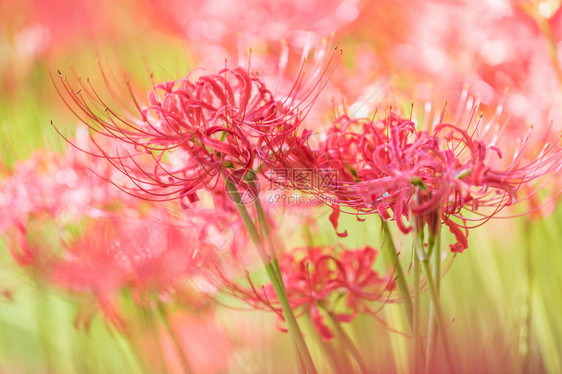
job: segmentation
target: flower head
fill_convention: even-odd
[[[156,84],[149,93],[145,106],[139,103],[128,81],[127,89],[137,113],[119,114],[108,107],[93,88],[83,84],[79,90],[74,90],[66,78],[61,75],[63,98],[84,123],[98,136],[94,141],[103,157],[107,158],[117,169],[130,178],[135,186],[128,191],[135,195],[142,195],[152,200],[168,200],[178,198],[192,202],[198,199],[197,192],[202,189],[213,189],[222,179],[226,169],[255,169],[284,148],[287,140],[294,135],[307,112],[325,83],[326,73],[321,74],[316,84],[309,90],[303,93],[301,89],[302,72],[289,93],[281,98],[275,98],[258,76],[252,75],[245,69],[239,68],[225,69],[215,74],[202,75],[194,80],[195,70],[183,79]],[[99,144],[99,137],[110,138],[109,144]]]
[[[413,228],[403,220],[418,219],[422,221],[435,221],[434,216],[441,217],[459,241],[451,246],[452,251],[459,252],[467,248],[468,221],[485,221],[494,216],[505,207],[512,205],[521,199],[518,193],[542,177],[559,169],[561,156],[560,137],[526,161],[522,155],[528,141],[528,136],[521,141],[520,147],[510,162],[504,163],[501,149],[496,145],[501,129],[496,123],[484,123],[483,118],[476,118],[476,109],[472,109],[472,114],[467,124],[445,122],[442,116],[431,128],[423,129],[411,120],[392,112],[380,120],[351,118],[346,115],[338,117],[326,134],[326,139],[313,149],[301,141],[295,149],[298,156],[285,155],[281,162],[293,161],[304,162],[318,170],[328,167],[336,171],[338,176],[334,183],[320,192],[333,195],[337,199],[336,210],[340,207],[349,207],[361,214],[376,212],[384,219],[392,218],[403,232],[407,233]],[[462,220],[462,224],[456,223],[453,217]]]
[[[372,268],[379,252],[369,247],[337,253],[333,247],[307,247],[294,250],[281,256],[279,263],[289,301],[293,309],[301,314],[309,313],[317,330],[325,340],[329,340],[334,336],[324,317],[329,314],[338,321],[345,322],[352,321],[358,313],[377,313],[375,302],[386,303],[393,288],[393,282],[390,277],[382,276]],[[257,288],[249,278],[250,287],[245,287],[239,283],[227,282],[229,292],[255,308],[271,310],[283,321],[283,315],[272,285],[268,285],[261,289]]]

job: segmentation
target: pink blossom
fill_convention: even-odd
[[[202,285],[206,284],[204,267],[208,266],[215,260],[216,250],[224,243],[228,243],[225,233],[232,222],[228,216],[217,219],[219,213],[200,211],[197,216],[177,218],[162,210],[153,210],[146,216],[132,210],[128,210],[107,218],[94,221],[87,227],[84,235],[65,248],[61,257],[52,259],[49,264],[52,283],[68,291],[82,296],[93,295],[111,322],[119,321],[116,304],[122,290],[128,289],[140,305],[151,308],[157,307],[179,292],[177,300],[182,301],[187,290],[193,288],[194,283],[184,284],[187,279],[198,282]],[[205,298],[200,291],[194,300]],[[233,248],[225,245],[225,251]],[[211,292],[212,286],[204,292]],[[193,305],[200,303],[191,301]]]
[[[114,178],[114,173],[108,165],[100,160],[70,149],[64,154],[38,150],[28,160],[16,163],[10,175],[0,182],[0,233],[7,233],[11,239],[9,243],[14,258],[23,264],[32,264],[40,255],[38,246],[28,241],[28,237],[33,235],[36,229],[31,223],[53,220],[60,227],[65,227],[87,217],[103,217],[124,204],[132,203],[127,195],[114,188],[102,178]],[[84,143],[79,138],[78,143]]]
[[[201,315],[190,315],[179,312],[171,316],[171,327],[174,329],[182,348],[183,352],[194,372],[201,373],[223,373],[231,367],[234,359],[234,347],[224,329],[218,322],[216,318],[213,314]],[[173,373],[180,373],[183,369],[175,346],[169,336],[168,332],[162,330],[160,336],[166,364]]]
[[[247,0],[240,2],[229,0],[199,1],[158,1],[141,1],[144,11],[153,15],[153,19],[165,30],[179,34],[189,40],[205,40],[201,45],[217,45],[227,48],[237,45],[238,37],[254,40],[274,40],[287,39],[291,44],[302,47],[311,37],[320,38],[328,36],[339,28],[355,20],[359,13],[360,6],[357,2],[348,0],[312,1],[281,1]]]
[[[468,85],[472,93],[478,96],[483,105],[493,105],[502,102],[506,112],[513,116],[510,126],[522,129],[532,123],[542,129],[542,125],[553,121],[559,129],[561,89],[560,56],[552,53],[560,39],[557,29],[556,5],[546,2],[506,1],[485,1],[481,2],[428,0],[416,4],[417,11],[409,14],[410,24],[407,36],[394,44],[389,54],[396,57],[398,63],[410,56],[415,55],[400,73],[407,76],[409,90],[418,84],[430,84],[442,99],[453,94]],[[504,94],[506,87],[511,92],[507,98]],[[454,106],[458,102],[449,102]]]

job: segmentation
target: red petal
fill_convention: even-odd
[[[339,206],[333,205],[332,208],[333,210],[329,217],[329,219],[333,226],[336,231],[336,234],[340,237],[346,237],[348,234],[346,229],[344,232],[340,233],[337,232],[338,225],[338,221],[340,214]]]

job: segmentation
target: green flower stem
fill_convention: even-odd
[[[279,264],[273,242],[272,243],[271,236],[269,226],[263,207],[259,198],[259,196],[254,203],[258,214],[258,219],[263,235],[266,239],[270,250],[269,254],[272,260],[273,265],[276,273],[285,293],[286,291],[282,276],[281,270]],[[253,185],[253,181],[249,182]]]
[[[252,240],[258,247],[259,251],[263,249],[263,243],[257,229],[254,224],[248,212],[243,204],[242,204],[240,196],[237,189],[235,185],[230,182],[225,178],[225,183],[230,194],[233,199],[242,218],[244,223],[248,230]],[[263,251],[259,254],[263,257]]]
[[[352,373],[352,367],[348,357],[346,354],[342,354],[334,345],[334,340],[329,341],[325,341],[320,335],[314,326],[309,312],[305,314],[307,318],[307,322],[311,325],[311,334],[314,338],[316,342],[317,346],[321,347],[324,353],[324,355],[331,364],[331,366],[335,373]]]
[[[151,339],[155,346],[157,353],[158,364],[162,373],[162,374],[166,374],[169,372],[167,367],[161,340],[158,335],[154,318],[153,317],[153,313],[149,312],[147,308],[142,308],[142,317],[143,323],[146,328]]]
[[[408,322],[411,330],[413,333],[413,304],[408,284],[407,283],[404,272],[401,265],[388,225],[386,221],[381,220],[382,227],[386,240],[385,247],[387,256],[388,256],[396,274],[396,281],[400,295],[402,299],[402,303],[406,311]]]
[[[280,268],[276,254],[275,247],[273,243],[271,238],[269,226],[264,209],[258,196],[254,202],[258,217],[259,226],[270,250],[268,254],[271,258],[276,273],[282,285],[285,292],[286,292]],[[245,178],[251,187],[256,188],[255,180],[255,176],[253,173],[249,173]]]
[[[434,365],[436,352],[438,341],[438,331],[439,329],[436,312],[436,307],[433,301],[430,305],[429,320],[428,346],[426,360],[426,373],[430,373]],[[439,232],[436,236],[429,236],[428,245],[433,261],[433,265],[432,272],[433,280],[438,298],[440,293],[440,282],[441,274],[440,276],[441,252],[441,237]]]
[[[193,372],[186,355],[178,338],[173,328],[170,323],[164,307],[162,304],[158,309],[161,315],[163,323],[178,353],[184,374],[192,374]]]
[[[126,336],[120,331],[116,328],[109,325],[108,330],[111,337],[113,338],[127,363],[131,371],[135,373],[150,373],[144,362],[141,361],[139,357],[140,356],[139,351],[134,345],[130,338]]]
[[[283,287],[279,281],[272,262],[268,262],[265,266],[266,271],[268,275],[280,302],[287,325],[289,333],[291,336],[296,346],[306,373],[311,374],[317,373],[315,366],[297,321],[291,307],[287,296],[284,291]]]
[[[447,363],[449,368],[449,372],[454,374],[456,372],[454,363],[452,361],[451,351],[449,341],[447,336],[444,316],[440,302],[439,297],[438,291],[432,277],[431,271],[428,258],[421,262],[428,286],[430,292],[431,300],[435,308],[439,330],[444,350]]]
[[[525,314],[520,329],[520,352],[523,356],[522,371],[523,374],[527,374],[531,373],[531,366],[533,357],[531,349],[532,335],[532,317],[534,286],[533,258],[532,254],[531,229],[531,224],[529,220],[524,220],[524,227],[525,249],[527,279],[528,287],[525,299]]]
[[[265,269],[275,291],[281,305],[289,333],[296,347],[306,373],[313,374],[317,373],[315,366],[301,331],[287,297],[282,279],[278,271],[279,266],[273,261],[264,257],[264,244],[262,239],[244,204],[242,204],[238,191],[235,185],[230,182],[225,178],[225,182],[228,190],[231,195],[255,245],[257,246],[265,265]]]
[[[420,261],[417,255],[414,255],[414,297],[413,304],[414,302],[413,319],[413,350],[412,354],[413,364],[413,372],[419,373],[422,366],[420,361],[422,349],[421,344],[420,308],[421,306],[420,299],[421,294],[420,287]]]
[[[332,312],[327,312],[330,319],[336,330],[338,336],[341,340],[345,349],[351,354],[361,369],[362,373],[367,374],[370,372],[362,358],[360,353],[353,341],[341,326],[340,322],[336,319]]]
[[[413,354],[414,372],[418,373],[423,372],[423,361],[425,357],[421,332],[421,273],[420,262],[427,262],[429,257],[425,249],[425,239],[424,222],[417,217],[413,216],[411,217],[415,227],[414,234],[415,234],[414,239],[414,349]]]

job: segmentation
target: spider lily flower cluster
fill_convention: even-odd
[[[195,71],[183,79],[156,84],[148,94],[146,104],[140,104],[129,82],[127,88],[137,114],[120,114],[111,108],[89,84],[77,90],[61,75],[62,97],[94,134],[92,141],[97,147],[97,157],[105,158],[133,184],[119,187],[132,195],[156,202],[179,200],[183,209],[198,201],[203,190],[211,194],[215,211],[236,216],[235,206],[259,254],[271,283],[262,287],[256,286],[248,274],[242,283],[229,267],[214,261],[213,284],[256,309],[272,310],[290,333],[306,371],[315,372],[314,364],[296,318],[308,314],[320,336],[327,341],[342,333],[339,322],[350,322],[359,314],[376,315],[383,305],[399,299],[405,306],[415,343],[413,368],[421,366],[419,307],[422,267],[436,315],[429,323],[439,322],[433,333],[440,331],[445,353],[452,368],[443,312],[439,301],[440,253],[438,245],[442,225],[446,226],[457,240],[449,246],[454,254],[462,252],[468,247],[468,231],[495,216],[504,208],[522,200],[521,193],[532,196],[541,188],[532,185],[559,170],[561,157],[560,136],[538,153],[526,158],[527,135],[507,163],[497,140],[505,125],[494,120],[485,123],[472,107],[456,121],[446,122],[444,111],[431,126],[423,126],[395,111],[371,118],[355,118],[346,114],[338,116],[322,133],[319,141],[313,141],[313,131],[307,128],[306,114],[324,86],[332,68],[333,57],[307,93],[301,91],[302,73],[288,93],[278,100],[258,76],[240,67],[193,78]],[[394,221],[401,233],[415,232],[416,251],[412,294],[395,248],[390,251],[392,276],[382,276],[373,270],[377,251],[369,247],[339,253],[332,247],[311,247],[287,252],[276,258],[283,246],[276,245],[275,208],[263,209],[255,185],[263,178],[272,178],[268,171],[304,169],[320,174],[328,171],[338,176],[320,187],[289,178],[280,182],[291,188],[322,196],[329,195],[333,212],[330,219],[337,231],[340,211],[355,213],[358,217],[376,213],[384,221]],[[250,210],[246,208],[237,185],[242,182],[256,194]],[[118,146],[116,151],[99,141],[100,136]],[[426,360],[430,366],[435,348],[433,344]],[[190,273],[178,260],[179,274]],[[429,255],[436,254],[432,261],[434,272],[430,270]],[[193,209],[184,211],[187,216],[199,214]],[[390,248],[394,247],[393,239],[389,237]],[[396,288],[401,297],[393,297]]]
[[[283,100],[275,100],[264,83],[241,68],[225,69],[216,74],[204,75],[192,83],[189,75],[183,80],[155,85],[148,95],[148,104],[142,107],[137,103],[129,83],[128,88],[140,118],[125,118],[107,107],[96,91],[83,86],[76,91],[60,73],[62,86],[66,93],[65,102],[80,111],[83,120],[93,131],[136,149],[135,153],[111,155],[93,139],[102,157],[106,158],[137,187],[129,193],[151,195],[147,199],[155,201],[179,199],[184,207],[198,200],[197,192],[203,189],[214,191],[217,185],[224,180],[225,187],[235,203],[254,243],[257,247],[282,306],[289,328],[307,371],[314,372],[315,368],[288,300],[282,277],[275,258],[275,249],[269,237],[268,220],[259,201],[256,206],[260,223],[256,225],[246,209],[241,204],[240,196],[233,182],[227,172],[258,170],[271,163],[270,158],[284,149],[286,139],[293,136],[326,81],[338,53],[334,51],[326,68],[307,92],[301,93],[302,73]],[[95,109],[104,111],[102,115],[95,114]],[[248,183],[255,184],[255,176]],[[142,164],[151,166],[148,171]],[[84,96],[92,100],[87,102]]]

